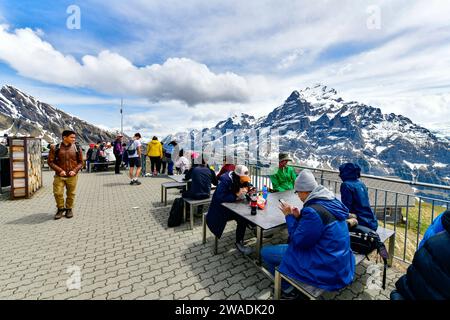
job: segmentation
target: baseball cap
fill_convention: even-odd
[[[247,176],[249,175],[249,171],[247,167],[244,165],[237,165],[234,171],[235,173],[236,174],[241,177],[243,176]]]

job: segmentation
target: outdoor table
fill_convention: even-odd
[[[280,227],[286,224],[285,216],[284,215],[279,208],[281,204],[278,200],[282,199],[289,204],[297,207],[301,210],[303,207],[303,203],[292,189],[288,191],[273,193],[269,193],[268,196],[266,205],[263,210],[257,209],[257,215],[251,215],[251,209],[248,201],[244,201],[231,203],[222,203],[222,205],[239,215],[248,221],[256,225],[257,234],[256,247],[256,263],[261,265],[261,257],[260,252],[262,248],[263,236],[263,232],[275,228]],[[336,195],[336,198],[340,199],[340,195]]]
[[[280,204],[279,200],[282,199],[288,203],[301,209],[303,205],[293,190],[283,192],[270,193],[269,192],[266,205],[263,210],[257,209],[257,215],[251,215],[251,209],[248,201],[244,201],[231,203],[222,203],[222,205],[239,215],[248,221],[256,225],[257,234],[256,249],[257,264],[261,264],[261,260],[260,251],[262,247],[263,235],[264,231],[279,227],[286,224],[285,217],[279,208]]]
[[[185,176],[186,175],[182,174],[180,175],[169,175],[168,177],[173,180],[180,183],[186,183],[188,182],[183,180]]]

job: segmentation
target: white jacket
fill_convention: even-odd
[[[185,171],[190,169],[190,164],[187,158],[183,156],[182,156],[175,162],[175,166],[176,168],[180,168],[181,173],[184,174]]]

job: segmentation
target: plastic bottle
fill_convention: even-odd
[[[264,185],[262,189],[262,195],[266,203],[267,203],[268,191],[268,189],[266,185]]]

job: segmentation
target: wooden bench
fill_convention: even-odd
[[[301,282],[291,278],[283,274],[279,271],[277,266],[275,270],[274,285],[274,300],[279,300],[281,296],[281,281],[284,280],[286,281],[301,292],[310,299],[315,300],[319,298],[326,290],[315,287]],[[384,242],[389,239],[389,258],[388,265],[392,266],[392,260],[394,255],[395,241],[395,232],[392,230],[378,227],[377,232],[379,235],[382,242]],[[355,257],[355,265],[357,265],[367,257],[365,255],[354,253]]]
[[[161,203],[165,202],[164,203],[166,207],[167,205],[167,190],[170,189],[185,189],[187,184],[186,182],[166,182],[161,184]]]
[[[212,196],[212,194],[210,197],[206,199],[198,200],[187,198],[183,198],[184,202],[183,211],[183,220],[186,221],[187,211],[187,205],[189,205],[190,211],[190,226],[192,231],[194,224],[194,208],[196,208],[201,205],[205,205],[210,204]]]
[[[92,172],[92,167],[95,165],[106,165],[104,166],[109,167],[109,165],[115,165],[115,161],[110,161],[106,162],[89,162],[87,166],[87,172],[90,173]]]

